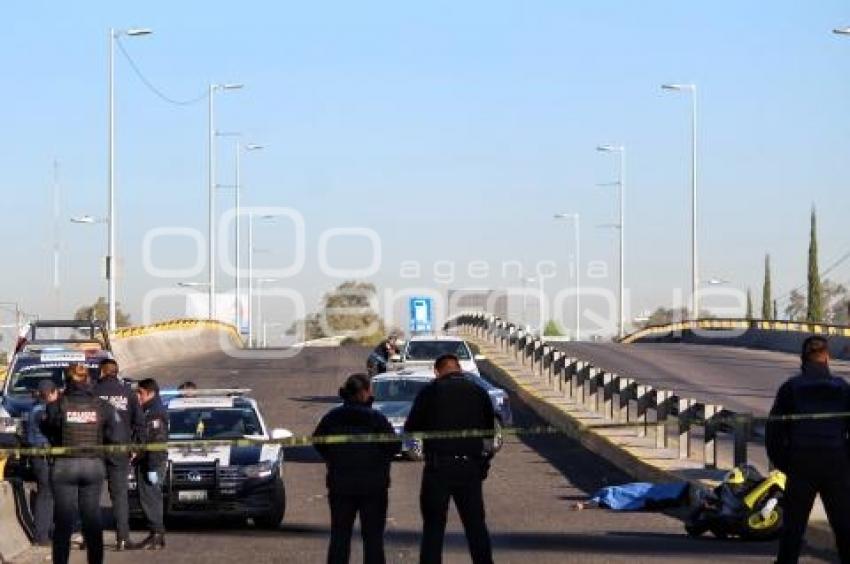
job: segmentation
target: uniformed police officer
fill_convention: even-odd
[[[421,543],[420,564],[440,563],[449,503],[453,498],[463,524],[472,559],[475,564],[492,564],[492,554],[489,533],[486,526],[482,487],[488,473],[491,454],[486,452],[484,439],[480,437],[449,439],[426,439],[424,443],[425,465],[423,473],[420,501],[423,523],[423,535]],[[463,374],[458,357],[448,354],[438,358],[435,364],[436,380],[421,390],[415,400],[405,425],[405,432],[452,431],[494,432],[495,415],[488,393]]]
[[[766,445],[771,462],[786,474],[788,479],[785,495],[784,518],[784,531],[779,544],[778,563],[797,563],[804,534],[815,497],[820,494],[835,537],[841,562],[850,564],[850,444],[848,440],[850,421],[846,416],[850,409],[850,385],[844,379],[832,376],[828,365],[830,357],[827,339],[815,336],[805,340],[801,354],[802,372],[784,383],[778,391],[771,413],[780,420],[769,420],[766,430]],[[780,416],[826,414],[846,414],[828,418],[792,419],[782,420]]]
[[[137,397],[130,387],[118,378],[119,368],[118,363],[112,359],[103,359],[99,366],[100,379],[94,386],[93,392],[102,399],[109,402],[116,410],[121,420],[122,442],[138,444],[144,440],[145,419]],[[106,460],[107,484],[116,526],[116,550],[124,550],[134,548],[130,538],[128,492],[129,488],[130,452],[109,453]]]
[[[36,482],[36,491],[33,503],[33,514],[35,527],[33,540],[36,545],[43,546],[50,546],[50,534],[53,523],[53,507],[54,503],[50,479],[50,470],[49,459],[45,454],[31,457],[30,462]],[[40,425],[45,416],[47,405],[56,401],[59,396],[57,387],[53,379],[45,378],[39,382],[37,393],[37,401],[29,415],[27,430],[27,445],[34,448],[50,447],[49,439],[41,432]]]
[[[53,446],[69,447],[73,449],[69,454],[56,457],[51,467],[51,481],[54,497],[54,514],[55,524],[52,555],[52,561],[56,564],[67,564],[69,558],[70,542],[78,512],[81,519],[83,535],[85,539],[89,564],[101,564],[103,560],[103,534],[100,510],[100,498],[105,477],[105,470],[102,452],[97,449],[85,449],[99,445],[119,442],[121,437],[120,421],[114,408],[94,394],[88,381],[88,370],[83,364],[72,364],[67,368],[65,392],[60,399],[47,405],[40,427]]]
[[[391,460],[402,449],[399,441],[340,444],[316,444],[315,448],[327,463],[327,483],[331,516],[331,535],[327,560],[328,564],[347,564],[350,556],[350,542],[354,522],[359,512],[364,549],[364,562],[368,564],[383,564],[385,560],[383,539],[387,512]],[[352,374],[338,392],[345,404],[333,409],[323,417],[314,433],[316,437],[355,434],[394,435],[393,427],[384,415],[371,408],[372,398],[369,378],[364,374]]]
[[[166,471],[167,451],[149,450],[142,453],[137,461],[137,481],[140,504],[145,515],[150,533],[138,546],[138,548],[161,549],[165,547],[162,485]],[[153,444],[168,442],[168,413],[160,398],[158,382],[149,378],[139,381],[136,390],[145,415],[147,442]]]

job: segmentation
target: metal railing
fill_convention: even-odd
[[[485,313],[465,313],[450,319],[445,326],[462,328],[472,332],[478,338],[487,341],[531,371],[535,377],[545,380],[553,391],[560,393],[569,401],[614,423],[634,427],[639,437],[654,437],[654,444],[657,449],[677,448],[679,459],[701,458],[705,468],[718,468],[719,439],[723,434],[731,437],[733,466],[747,464],[747,443],[756,437],[752,413],[737,413],[724,409],[722,405],[701,402],[673,391],[642,384],[632,378],[602,369],[585,360],[571,356],[549,345],[545,339],[526,332],[521,326]],[[699,436],[702,437],[702,453],[695,452]]]

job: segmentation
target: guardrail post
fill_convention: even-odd
[[[636,385],[636,413],[637,419],[643,424],[638,429],[638,437],[646,437],[647,433],[648,419],[647,413],[650,406],[650,400],[652,396],[652,390],[651,386],[643,385]]]
[[[717,433],[718,429],[717,420],[717,415],[723,410],[721,405],[706,404],[704,410],[705,427],[704,432],[704,467],[712,469],[717,468]]]
[[[680,459],[686,459],[690,458],[691,452],[691,430],[694,408],[696,404],[695,400],[688,398],[679,398],[678,403],[678,426],[679,442],[678,447]]]
[[[589,362],[581,362],[574,378],[575,385],[576,403],[584,407],[586,399],[585,380],[588,377],[591,366]]]
[[[570,401],[574,401],[576,388],[575,380],[579,367],[580,361],[577,359],[569,359],[569,361],[565,363],[565,397]]]
[[[750,437],[752,426],[752,414],[746,413],[738,413],[733,416],[733,441],[734,445],[733,456],[733,462],[734,466],[740,466],[746,464],[748,459],[747,444]]]
[[[603,412],[604,417],[609,420],[613,420],[613,386],[614,382],[617,377],[615,374],[610,373],[606,373],[603,375],[602,384]]]
[[[671,400],[675,397],[670,391],[664,390],[656,390],[656,448],[665,449],[668,447],[667,425],[667,420],[669,415]]]

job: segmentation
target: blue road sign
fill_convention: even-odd
[[[432,298],[426,297],[412,297],[409,301],[409,308],[410,316],[409,328],[412,333],[432,332],[433,328],[433,302]]]

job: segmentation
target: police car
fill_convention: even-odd
[[[97,346],[89,347],[75,343],[55,344],[35,344],[29,343],[14,355],[11,361],[3,384],[0,417],[3,421],[5,432],[22,432],[22,423],[35,403],[35,392],[42,380],[52,380],[60,390],[64,387],[64,374],[69,365],[73,363],[84,364],[89,370],[93,378],[96,380],[100,361],[112,357],[112,353]]]
[[[164,391],[162,395],[169,415],[169,441],[167,473],[163,485],[166,516],[189,515],[223,516],[252,519],[255,525],[266,528],[277,528],[284,518],[286,502],[283,475],[283,450],[280,445],[262,444],[269,439],[281,440],[291,437],[292,433],[284,429],[269,430],[260,413],[256,400],[245,396],[251,390],[240,389],[196,390],[172,393]],[[209,445],[205,441],[224,441],[234,439],[256,440],[258,444],[240,445]],[[139,515],[138,499],[133,499],[134,514]],[[135,489],[134,478],[130,489]]]
[[[431,367],[436,359],[445,354],[452,354],[458,357],[463,372],[478,374],[479,370],[477,361],[485,359],[483,355],[474,355],[466,342],[462,338],[452,335],[421,335],[410,338],[405,345],[401,360],[407,368]]]
[[[402,434],[405,423],[417,395],[427,385],[434,380],[435,376],[431,370],[415,370],[406,368],[400,370],[375,376],[371,381],[374,400],[373,407],[387,417],[397,434]],[[512,425],[513,421],[509,398],[506,391],[493,385],[476,373],[466,373],[467,378],[487,392],[494,409],[496,433],[490,447],[494,452],[499,450],[503,444],[502,427]],[[421,460],[423,454],[421,441],[417,439],[403,440],[402,455],[410,460]]]

